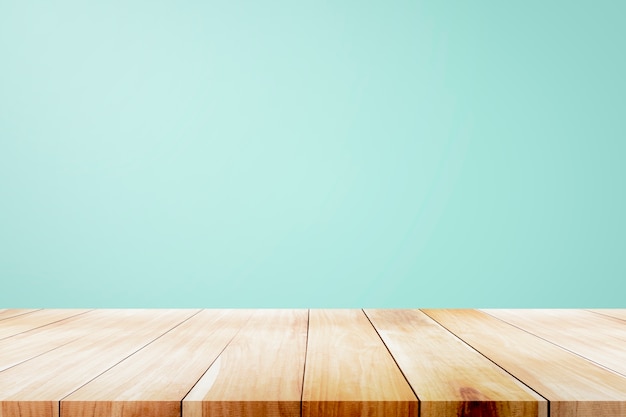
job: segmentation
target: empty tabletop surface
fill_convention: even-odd
[[[0,309],[0,417],[362,417],[626,417],[626,310],[579,310],[329,309]]]

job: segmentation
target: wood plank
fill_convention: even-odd
[[[300,417],[303,378],[306,349],[308,314],[307,310],[258,310],[242,331],[233,340],[183,401],[183,416],[188,417],[207,417],[211,416],[230,417],[259,417],[263,416]]]
[[[96,329],[105,330],[111,326],[117,326],[116,322],[111,320],[111,310],[94,310],[86,313],[68,318],[68,319],[22,333],[0,341],[0,371],[10,368],[47,352],[51,351],[91,333]],[[113,311],[113,318],[120,313]]]
[[[110,310],[106,312],[109,322],[105,328],[98,328],[94,322],[89,333],[60,347],[15,366],[0,372],[0,417],[59,417],[59,404],[60,400],[130,355],[140,349],[197,312],[188,310]]]
[[[14,316],[0,321],[0,340],[9,337],[35,329],[85,313],[90,310],[68,309],[52,309],[50,310],[41,310],[35,311],[29,314],[23,314]]]
[[[253,312],[249,310],[204,310],[88,383],[61,401],[61,416],[66,417],[130,417],[134,416],[167,417],[180,416],[181,404],[182,400],[236,334],[246,324]]]
[[[303,394],[302,413],[303,417],[357,416],[366,417],[417,417],[418,401],[393,359],[369,321],[361,310],[310,310],[309,331]]]
[[[1,310],[0,311],[0,320],[2,320],[13,317],[38,311],[38,309],[3,309]]]
[[[621,320],[625,320],[626,322],[626,309],[592,309],[588,311],[591,311],[595,313],[613,317]]]
[[[531,333],[594,362],[626,376],[626,322],[608,316],[604,316],[581,310],[558,310],[554,309],[544,310],[507,310],[483,310],[488,314]]]
[[[422,310],[428,315],[541,395],[550,401],[550,417],[626,417],[626,378],[599,366],[581,357],[482,312],[474,310]]]
[[[366,310],[365,312],[383,340],[419,399],[421,417],[487,416],[494,417],[547,417],[547,401],[511,376],[419,310]]]

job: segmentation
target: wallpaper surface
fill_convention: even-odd
[[[0,307],[624,307],[626,224],[626,105],[625,2],[616,1],[335,1],[4,1],[0,2]]]

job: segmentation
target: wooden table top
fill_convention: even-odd
[[[233,310],[138,310],[50,310],[0,309],[0,417],[361,417],[494,417],[626,417],[626,310],[375,310],[287,310],[283,309]]]

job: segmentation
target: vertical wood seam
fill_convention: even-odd
[[[616,320],[623,321],[621,322],[626,322],[626,320],[622,319],[622,318],[603,313],[589,309],[584,309],[584,311],[587,311],[591,313],[599,315],[606,318],[610,318]]]
[[[393,354],[378,331],[378,330],[374,325],[367,314],[364,309],[361,309],[362,313],[363,313],[381,341],[390,355],[406,382],[409,387],[417,400],[417,417],[421,416],[421,401],[419,397],[410,383],[407,377],[402,369],[396,360]]]
[[[180,408],[181,412],[180,416],[183,417],[183,406],[184,400],[195,387],[213,365],[221,356],[226,349],[230,344],[247,324],[256,313],[257,312],[253,311],[237,330],[215,358],[200,376],[197,381],[193,384],[187,392],[180,400]]]
[[[626,377],[626,375],[612,369],[580,354],[556,343],[542,337],[536,334],[529,330],[527,330],[505,320],[488,313],[487,311],[480,311],[506,324],[511,326],[540,339],[557,347],[565,351],[573,354],[595,365],[618,375],[622,377]]]
[[[69,396],[81,388],[88,384],[94,380],[107,372],[135,354],[145,348],[187,321],[198,314],[203,310],[201,309],[196,312],[175,325],[169,329],[143,345],[127,356],[121,359],[117,362],[92,378],[87,381],[64,396],[58,401],[59,407],[59,411],[61,406],[61,402]],[[62,417],[60,411],[59,412],[59,417]]]
[[[69,341],[44,352],[42,352],[36,355],[17,363],[0,370],[0,372],[3,372],[37,358],[45,354],[47,354],[65,346],[76,341],[80,339],[80,336],[76,338]]]
[[[0,322],[1,321],[17,317],[24,315],[35,313],[35,312],[43,310],[43,308],[41,309],[35,309],[31,311],[28,311],[11,316],[6,317],[4,318],[0,318]]]
[[[48,323],[42,325],[10,335],[4,337],[0,337],[0,340],[4,340],[15,336],[22,335],[25,333],[46,327],[47,326],[61,322],[69,319],[74,318],[95,310],[87,310],[83,312],[72,315],[55,321]],[[33,313],[41,310],[37,310],[29,313],[23,313],[26,314]],[[13,316],[8,318],[20,317],[19,316]],[[5,318],[1,320],[6,320]]]
[[[550,401],[544,396],[532,387],[514,375],[506,369],[484,354],[462,338],[456,334],[432,317],[426,312],[421,309],[418,310],[423,313],[430,319],[447,331],[466,345],[491,362],[501,369],[513,378],[518,381],[530,390],[542,398],[547,402],[547,416],[550,417]]]
[[[308,351],[309,338],[310,316],[310,309],[307,309],[307,329],[306,338],[305,351],[303,369],[301,389],[300,410],[300,417],[303,417],[303,399],[305,379],[306,371],[306,367]]]

